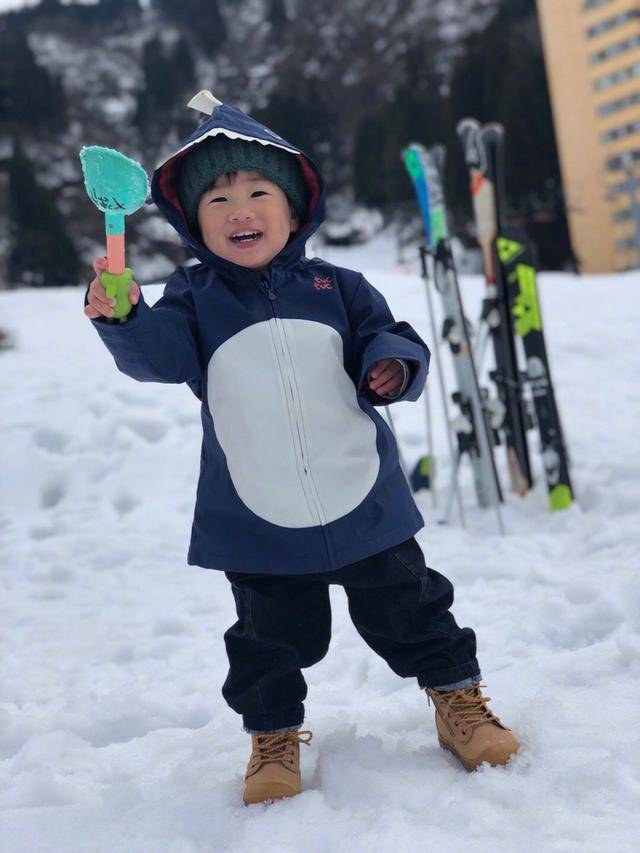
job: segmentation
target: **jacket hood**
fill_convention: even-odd
[[[290,153],[298,159],[307,188],[309,202],[306,220],[273,260],[271,265],[289,266],[303,256],[306,241],[317,229],[323,220],[325,195],[323,180],[315,163],[305,154],[268,128],[239,109],[219,101],[207,90],[201,90],[187,105],[209,115],[172,155],[156,168],[151,183],[151,195],[162,214],[177,232],[183,244],[189,246],[194,254],[200,261],[224,274],[235,276],[245,269],[214,254],[203,244],[200,238],[190,232],[179,199],[177,189],[177,177],[180,160],[196,146],[209,137],[223,134],[232,139],[240,139],[278,147]]]

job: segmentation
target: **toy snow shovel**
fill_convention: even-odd
[[[107,258],[107,269],[100,274],[100,281],[106,291],[107,297],[116,299],[116,304],[113,308],[113,318],[122,321],[130,313],[132,306],[128,297],[133,271],[125,266],[125,216],[134,212],[143,205],[148,191],[147,174],[140,164],[115,150],[99,146],[82,147],[80,156],[87,193],[95,204],[105,215]]]

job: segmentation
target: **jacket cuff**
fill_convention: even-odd
[[[138,306],[145,301],[140,290],[140,296],[137,304],[132,304],[131,310],[127,316],[120,321],[116,321],[110,318],[102,316],[95,318],[89,318],[94,327],[99,330],[103,329],[122,328],[126,326],[136,319],[138,312]],[[85,290],[84,301],[84,307],[88,306],[88,297],[90,286]]]
[[[394,333],[380,332],[368,345],[363,354],[357,383],[358,393],[365,392],[374,405],[384,405],[392,398],[385,398],[367,390],[367,375],[373,365],[383,359],[398,359],[406,362],[410,373],[408,384],[403,393],[393,398],[393,402],[404,400],[413,401],[418,399],[423,389],[427,373],[429,359],[427,349]]]
[[[400,389],[394,394],[380,394],[379,396],[385,399],[395,399],[403,394],[409,382],[410,372],[406,361],[396,358],[392,359],[402,365],[403,371],[403,380]]]

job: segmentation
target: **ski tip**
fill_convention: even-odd
[[[458,135],[462,136],[470,132],[477,131],[480,127],[480,122],[476,119],[471,117],[467,117],[460,120],[457,125],[456,128]]]
[[[564,484],[559,484],[552,489],[549,494],[549,506],[551,511],[557,511],[570,508],[573,502],[573,497],[570,487]]]
[[[495,122],[484,125],[478,132],[478,137],[484,145],[490,148],[500,149],[504,146],[505,132],[504,126],[496,122]]]
[[[437,144],[432,146],[429,152],[435,164],[437,169],[441,176],[444,175],[446,163],[446,147],[442,144]]]

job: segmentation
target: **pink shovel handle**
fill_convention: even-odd
[[[124,233],[114,235],[107,233],[106,236],[107,260],[107,268],[108,272],[119,275],[124,272],[125,266],[125,238]]]

